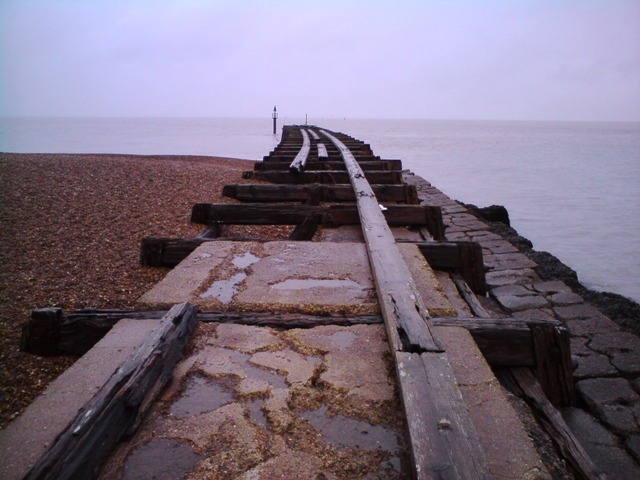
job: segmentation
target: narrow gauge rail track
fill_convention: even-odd
[[[329,322],[340,324],[384,322],[386,329],[409,434],[412,473],[415,478],[492,479],[487,460],[443,345],[433,327],[451,321],[433,317],[422,302],[413,280],[390,225],[410,226],[419,237],[418,248],[432,267],[458,271],[453,280],[476,317],[459,319],[459,325],[469,330],[491,365],[521,369],[514,377],[523,384],[539,382],[548,398],[558,405],[574,402],[567,334],[556,322],[541,320],[507,322],[490,316],[473,295],[486,293],[481,247],[471,242],[445,242],[440,208],[420,204],[415,187],[404,183],[401,161],[376,158],[369,146],[342,134],[305,126],[285,126],[279,147],[242,176],[261,183],[224,186],[223,194],[241,201],[237,204],[195,204],[192,210],[192,221],[207,225],[199,236],[191,239],[145,238],[141,244],[140,263],[153,266],[175,266],[203,243],[217,240],[248,240],[225,236],[225,224],[295,225],[290,240],[312,240],[319,229],[360,223],[382,314],[359,318],[346,316],[314,317],[307,315],[269,315],[268,319],[258,314],[200,313],[197,320],[270,325],[280,321],[303,328]],[[115,312],[85,311],[63,317],[60,311],[49,309],[37,312],[25,329],[23,349],[48,354],[85,351],[120,318],[159,318],[167,312]],[[84,452],[90,458],[75,458],[61,466],[57,457],[66,450],[77,452],[60,441],[78,442],[77,435],[63,435],[32,470],[30,478],[47,478],[47,470],[72,479],[69,469],[92,461],[99,464],[104,458],[93,452]],[[572,463],[587,478],[600,478],[579,445],[569,448]],[[135,398],[146,409],[153,400],[136,391],[123,396]],[[140,413],[134,412],[132,419],[124,421],[123,435],[138,425]],[[521,372],[524,367],[534,367],[537,379]],[[514,341],[515,348],[505,347],[505,337]],[[154,396],[160,389],[157,384],[149,389]],[[80,418],[73,425],[87,425]],[[154,351],[154,345],[146,345],[147,350]],[[148,386],[156,380],[143,380]],[[569,432],[566,441],[573,445]],[[98,427],[87,430],[103,431]],[[545,398],[547,408],[553,409]]]

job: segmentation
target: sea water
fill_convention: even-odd
[[[640,123],[463,121],[409,120],[315,119],[310,123],[346,133],[371,144],[375,154],[385,158],[400,158],[405,167],[424,178],[453,198],[480,206],[499,204],[507,206],[513,227],[534,243],[534,248],[551,252],[576,271],[581,282],[590,288],[615,292],[640,301]],[[272,119],[268,117],[262,119],[140,118],[0,118],[0,151],[31,153],[107,153],[209,155],[259,160],[276,146],[280,138],[272,133]],[[280,118],[278,124],[305,123],[301,118]]]

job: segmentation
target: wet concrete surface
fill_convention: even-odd
[[[205,310],[280,311],[316,314],[329,313],[375,313],[380,310],[364,244],[349,242],[234,242],[216,241],[203,244],[153,288],[139,299],[138,304],[145,309],[167,308],[176,303],[188,301]],[[454,316],[457,312],[448,299],[439,281],[415,245],[399,244],[400,249],[409,266],[424,303],[433,316]]]
[[[183,476],[184,472],[190,470],[199,462],[201,455],[194,453],[189,443],[166,439],[160,439],[151,441],[133,451],[123,468],[122,480],[174,480]]]
[[[260,478],[407,478],[406,442],[401,408],[395,390],[384,329],[382,325],[333,326],[299,330],[280,331],[266,327],[256,327],[228,324],[200,324],[189,348],[191,352],[174,372],[174,378],[134,438],[120,447],[105,466],[101,478],[164,478],[163,456],[170,452],[177,460],[171,471],[175,478],[255,479]],[[159,476],[136,476],[146,469],[150,475],[156,472]],[[149,463],[156,458],[160,459],[157,468]]]

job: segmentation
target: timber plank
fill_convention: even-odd
[[[297,225],[303,222],[309,215],[318,214],[323,215],[323,227],[337,227],[343,225],[351,225],[360,223],[357,207],[352,205],[330,205],[326,206],[298,205],[248,204],[214,204],[202,203],[193,205],[191,221],[195,223],[210,224],[215,223],[245,225]],[[418,205],[388,205],[381,220],[395,226],[425,226],[428,221],[429,209]],[[375,207],[380,210],[377,202]]]
[[[316,146],[317,150],[317,157],[320,159],[328,159],[329,156],[327,150],[326,146],[322,143],[318,143]],[[314,133],[314,135],[318,135],[315,132]],[[319,140],[319,136],[317,139]]]
[[[103,462],[120,439],[136,427],[151,402],[151,397],[155,396],[169,379],[174,366],[182,354],[182,350],[196,323],[196,310],[191,304],[180,304],[172,308],[144,342],[122,364],[96,394],[79,412],[75,420],[56,439],[54,443],[31,469],[25,478],[30,480],[39,479],[66,479],[91,478],[95,476]]]
[[[392,347],[396,350],[408,349],[412,351],[441,351],[430,331],[428,321],[428,313],[421,301],[409,270],[396,244],[388,224],[370,185],[348,148],[334,136],[323,129],[321,133],[331,140],[340,151],[348,170],[352,186],[356,195],[358,211],[380,304]]]
[[[535,367],[536,361],[533,346],[532,327],[549,328],[560,326],[559,322],[552,320],[527,320],[490,318],[432,317],[432,323],[436,326],[455,326],[468,329],[489,364],[494,367],[518,367],[522,366]],[[82,355],[92,348],[120,319],[160,319],[167,311],[98,310],[92,309],[83,309],[64,314],[56,308],[58,320],[51,336],[56,341],[51,345],[57,355]],[[384,323],[381,315],[361,315],[351,316],[334,314],[319,316],[299,314],[260,312],[198,312],[197,317],[199,322],[235,323],[258,326],[267,326],[281,328],[309,328],[322,325],[340,325],[375,324]],[[22,348],[24,352],[37,353],[40,342],[51,343],[49,338],[31,338],[29,344],[32,348]],[[46,312],[53,309],[40,309]]]
[[[542,389],[552,404],[566,406],[576,404],[576,397],[573,379],[573,372],[570,348],[570,339],[568,330],[562,325],[538,325],[532,327],[532,332],[536,369],[536,376]]]
[[[312,239],[315,235],[319,227],[322,223],[322,214],[312,214],[305,218],[305,220],[296,227],[291,233],[289,237],[290,240],[304,241],[308,241]]]
[[[605,480],[609,478],[598,469],[571,430],[560,413],[548,399],[530,370],[526,368],[513,368],[506,371],[509,375],[509,386],[525,399],[528,404],[540,415],[542,424],[558,446],[564,456],[582,479],[591,480]]]
[[[417,353],[395,352],[397,374],[406,416],[417,479],[455,479],[478,480],[491,478],[478,437],[461,394],[457,387],[455,377],[445,354],[436,352]]]
[[[402,171],[402,164],[400,160],[374,160],[368,161],[358,160],[359,164],[364,171],[372,170],[377,171]],[[344,163],[340,161],[330,160],[321,161],[320,159],[316,160],[309,159],[306,165],[306,169],[313,171],[322,170],[347,171]],[[254,165],[254,171],[279,171],[283,172],[288,171],[291,161],[265,160],[267,161],[257,162]]]
[[[299,174],[293,174],[289,172],[269,171],[265,171],[245,172],[245,174],[251,173],[253,177],[246,177],[276,183],[291,183],[295,184],[302,183],[345,184],[349,184],[349,175],[344,171],[330,171],[326,170],[314,171],[308,170]],[[402,184],[403,181],[401,172],[389,171],[366,171],[365,175],[370,182],[376,184]]]
[[[267,184],[238,184],[236,185],[225,185],[222,192],[223,196],[234,198],[243,202],[279,202],[294,201],[303,202],[312,197],[322,202],[355,202],[356,198],[351,185],[303,184],[299,185],[277,184],[273,185]],[[372,185],[373,190],[380,202],[401,202],[415,205],[419,204],[416,187],[412,185]]]
[[[422,303],[409,270],[401,255],[368,181],[348,148],[325,130],[321,131],[340,151],[349,173],[351,183],[356,194],[359,214],[381,309],[394,357],[396,371],[409,431],[415,478],[444,478],[477,479],[490,478],[485,457],[448,361],[432,332],[429,314]]]
[[[294,174],[298,174],[302,173],[305,169],[305,165],[308,159],[311,149],[311,145],[308,133],[305,129],[299,129],[303,139],[302,146],[294,159],[291,163],[289,167],[289,171]]]
[[[473,292],[480,295],[484,295],[487,291],[484,265],[481,245],[475,242],[428,242],[416,244],[432,268],[439,269],[450,269],[459,270],[462,276]]]

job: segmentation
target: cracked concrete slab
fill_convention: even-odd
[[[212,241],[203,244],[153,288],[138,300],[138,305],[146,309],[168,308],[174,304],[186,301],[194,304],[201,310],[282,311],[315,314],[329,312],[358,313],[378,313],[379,307],[365,245],[361,243],[303,242],[242,242]],[[415,245],[403,244],[400,248],[408,263],[426,307],[434,315],[455,315],[455,310],[449,302],[436,277]]]
[[[107,463],[101,478],[117,478],[125,468],[135,465],[140,449],[152,451],[160,441],[178,442],[182,445],[190,445],[198,457],[195,464],[185,469],[186,478],[295,478],[320,475],[324,478],[407,478],[406,446],[401,407],[393,386],[393,376],[385,360],[388,350],[384,327],[380,325],[332,326],[280,331],[268,327],[216,324],[200,324],[187,349],[192,353],[176,368],[173,388],[155,404],[135,437],[122,444]],[[149,475],[157,474],[155,465],[147,465]],[[329,374],[324,381],[320,374]]]

